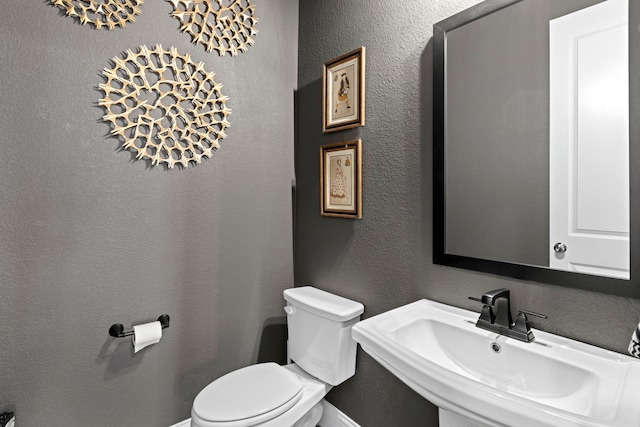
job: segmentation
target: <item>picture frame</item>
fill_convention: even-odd
[[[362,219],[362,143],[361,139],[324,145],[320,147],[320,197],[321,215],[325,216],[358,219]]]
[[[342,55],[323,64],[323,78],[322,111],[323,117],[322,124],[324,133],[337,131],[365,125],[365,58],[366,52],[365,47],[361,47],[346,54]]]

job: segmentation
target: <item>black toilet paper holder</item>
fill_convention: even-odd
[[[121,323],[117,323],[112,325],[109,329],[109,335],[116,338],[122,338],[134,335],[134,330],[124,332],[124,327]],[[163,314],[156,319],[159,321],[162,329],[165,329],[169,327],[170,320],[170,316],[167,314]]]

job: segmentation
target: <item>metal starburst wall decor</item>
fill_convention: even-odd
[[[149,159],[152,165],[164,164],[169,168],[179,165],[186,168],[190,162],[197,164],[204,158],[210,158],[213,151],[219,147],[219,141],[226,137],[225,131],[230,125],[228,117],[231,112],[226,105],[228,98],[221,93],[222,84],[214,82],[214,74],[206,71],[202,62],[195,64],[188,54],[180,55],[174,47],[167,50],[158,45],[150,49],[143,45],[135,52],[127,50],[123,56],[112,58],[113,68],[105,68],[103,72],[107,82],[98,86],[105,94],[98,104],[106,109],[103,120],[110,123],[112,127],[111,134],[123,140],[122,149],[135,151],[137,159]]]
[[[83,24],[93,24],[96,29],[106,28],[112,30],[116,27],[125,27],[127,23],[133,23],[141,11],[140,7],[145,0],[50,0],[51,4],[65,11],[66,15],[77,18]]]
[[[172,15],[181,22],[180,31],[191,34],[193,44],[203,44],[208,52],[215,50],[223,57],[228,53],[235,57],[239,52],[246,52],[249,46],[255,43],[253,38],[257,33],[255,26],[258,20],[255,16],[255,7],[247,0],[167,0],[174,6]]]

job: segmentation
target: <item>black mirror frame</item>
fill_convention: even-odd
[[[455,255],[446,253],[446,216],[445,148],[446,144],[445,87],[446,38],[447,32],[523,0],[487,0],[435,24],[433,28],[433,182],[434,189],[433,236],[433,263],[437,264],[532,281],[627,297],[640,298],[640,263],[633,262],[640,252],[640,168],[634,165],[640,165],[640,120],[632,120],[640,117],[640,37],[629,37],[630,97],[630,194],[639,196],[630,198],[630,280],[626,280],[596,276],[529,265],[517,264]],[[640,2],[629,1],[629,29],[640,28]]]

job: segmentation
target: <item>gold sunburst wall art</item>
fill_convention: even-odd
[[[140,6],[143,4],[143,0],[50,0],[51,4],[63,10],[68,16],[76,18],[84,25],[91,24],[97,29],[105,28],[112,30],[116,27],[125,27],[127,23],[131,23],[135,22],[136,16],[140,14],[141,10]]]
[[[255,7],[247,0],[168,0],[172,5],[174,10],[171,15],[180,21],[180,31],[191,34],[193,44],[202,44],[208,53],[216,49],[220,56],[224,56],[228,53],[235,57],[239,52],[246,52],[249,46],[255,43],[254,36],[258,33],[255,27],[258,20],[255,16]]]
[[[206,71],[202,62],[195,64],[188,54],[180,55],[174,47],[166,50],[157,44],[152,50],[143,45],[135,51],[127,50],[123,55],[112,59],[113,67],[104,69],[102,74],[107,81],[99,86],[105,96],[97,103],[106,109],[102,119],[111,125],[111,134],[120,138],[123,150],[134,150],[137,159],[149,159],[152,166],[165,165],[169,168],[179,165],[186,168],[190,163],[198,164],[205,158],[210,158],[213,151],[219,147],[219,141],[226,137],[225,131],[230,125],[228,118],[232,111],[226,105],[228,98],[221,93],[222,85],[214,80],[214,73]]]

